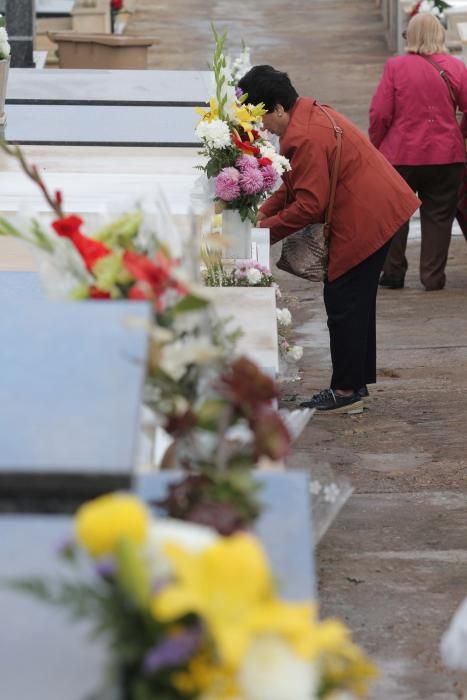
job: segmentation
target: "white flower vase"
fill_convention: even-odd
[[[236,259],[251,259],[252,253],[252,237],[251,233],[252,229],[252,223],[247,219],[243,222],[238,211],[226,209],[222,213],[222,233],[227,240],[227,246],[225,254],[225,258]]]
[[[0,60],[0,126],[6,124],[5,104],[7,88],[9,68],[10,64],[10,57]]]

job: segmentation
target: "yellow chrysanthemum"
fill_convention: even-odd
[[[206,109],[199,107],[195,107],[195,111],[201,116],[203,122],[204,121],[210,122],[214,120],[219,118],[219,109],[218,102],[216,97],[212,97],[209,102],[210,108]]]
[[[118,493],[104,495],[86,503],[78,510],[75,521],[75,530],[78,542],[94,557],[98,557],[112,553],[120,539],[126,538],[136,543],[142,543],[146,537],[149,521],[149,515],[143,503],[137,498],[129,494]]]
[[[237,666],[246,650],[251,633],[250,624],[253,612],[272,600],[273,588],[268,563],[261,547],[254,538],[246,534],[240,534],[220,541],[197,555],[192,555],[174,545],[167,545],[166,550],[176,574],[178,580],[153,598],[152,611],[156,618],[165,621],[171,621],[191,612],[199,614],[207,625],[224,661],[232,667]]]

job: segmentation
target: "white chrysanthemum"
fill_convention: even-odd
[[[276,309],[277,320],[279,325],[283,326],[287,326],[291,325],[292,319],[292,317],[290,311],[286,308],[282,308],[284,309]]]
[[[215,531],[208,527],[175,519],[166,518],[162,519],[156,519],[150,528],[144,551],[144,555],[149,567],[152,582],[162,581],[172,575],[172,569],[170,563],[164,551],[164,546],[168,543],[176,544],[190,553],[195,554],[214,544],[219,537]]]
[[[215,119],[210,122],[202,121],[196,126],[196,133],[200,139],[206,143],[209,147],[216,148],[223,148],[230,145],[230,131],[228,125],[225,121],[219,119]]]
[[[295,654],[290,646],[280,636],[270,635],[265,635],[253,640],[239,670],[238,677],[238,683],[242,696],[247,700],[315,700],[318,686],[318,675],[314,666],[311,662],[301,658]]]
[[[247,280],[250,285],[255,285],[261,282],[262,277],[262,273],[257,269],[255,268],[251,268],[247,270]]]
[[[290,346],[287,350],[286,357],[287,360],[293,362],[297,362],[302,359],[303,355],[303,347],[298,345]]]
[[[290,171],[291,169],[290,163],[288,159],[281,155],[277,153],[270,143],[260,145],[261,155],[271,160],[274,168],[280,177],[285,171]]]

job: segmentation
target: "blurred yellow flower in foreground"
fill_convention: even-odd
[[[149,523],[149,515],[145,507],[138,498],[129,494],[117,493],[104,495],[86,503],[78,510],[75,522],[75,530],[78,541],[93,557],[98,557],[112,553],[120,540],[125,538],[135,543],[141,543],[145,540]]]
[[[233,669],[238,667],[247,651],[252,639],[262,634],[277,634],[286,641],[297,655],[312,660],[317,654],[315,625],[313,621],[313,607],[306,604],[290,604],[282,602],[274,596],[274,588],[268,563],[261,547],[253,537],[247,534],[240,534],[221,540],[198,554],[191,554],[174,545],[167,544],[166,551],[175,572],[176,581],[154,596],[151,607],[155,617],[162,621],[171,621],[190,613],[196,613],[204,620],[219,650],[223,662]]]

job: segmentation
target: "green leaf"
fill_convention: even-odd
[[[170,310],[172,315],[176,315],[182,313],[186,313],[190,312],[199,311],[205,308],[210,304],[209,300],[193,295],[188,295],[175,304]]]
[[[135,545],[132,541],[126,538],[122,538],[119,542],[116,549],[117,577],[117,582],[120,588],[138,608],[144,609],[148,606],[150,599],[150,588],[149,573],[145,564],[142,558],[140,548]]]
[[[93,267],[93,274],[96,279],[96,285],[100,290],[109,292],[114,296],[119,296],[117,284],[129,284],[133,279],[124,266],[122,259],[122,252],[116,252],[99,259]]]
[[[89,285],[83,283],[73,289],[70,295],[70,299],[75,301],[79,301],[84,300],[89,298]]]
[[[143,219],[143,214],[139,211],[135,211],[126,214],[94,234],[94,238],[104,243],[111,248],[116,247],[126,249],[132,248],[133,239],[137,236]]]

